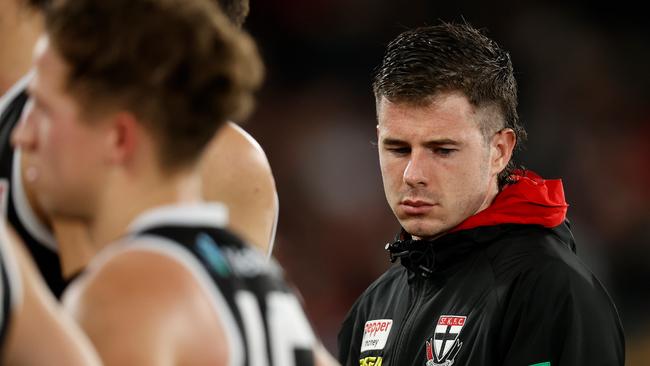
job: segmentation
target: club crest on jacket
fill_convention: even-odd
[[[426,355],[427,359],[426,366],[450,366],[454,364],[454,360],[461,348],[463,343],[459,340],[459,335],[466,321],[466,316],[446,315],[442,315],[437,322],[433,337],[426,341]]]

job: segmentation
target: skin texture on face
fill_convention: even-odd
[[[514,138],[511,132],[497,133],[486,142],[478,124],[487,112],[473,107],[462,93],[440,93],[427,104],[394,103],[382,97],[378,102],[378,136],[380,164],[386,197],[390,207],[404,229],[416,238],[433,238],[451,229],[470,216],[488,207],[498,191],[496,175],[510,159]]]
[[[102,147],[106,145],[107,136],[100,123],[95,121],[91,123],[83,119],[79,104],[65,89],[66,66],[47,38],[43,37],[39,41],[35,50],[35,74],[28,88],[30,98],[23,119],[14,131],[12,138],[14,145],[24,151],[28,158],[25,177],[27,185],[33,185],[36,196],[43,209],[51,214],[83,218],[92,208],[95,195],[94,190],[101,186],[104,176],[102,172]]]

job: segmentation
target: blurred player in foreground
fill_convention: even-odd
[[[34,198],[33,189],[26,178],[29,154],[13,148],[9,141],[12,132],[20,119],[27,99],[26,86],[29,80],[28,71],[31,65],[31,56],[34,45],[43,28],[42,13],[51,0],[8,0],[0,4],[0,46],[5,51],[0,54],[0,94],[4,93],[0,99],[0,176],[11,182],[9,200],[6,212],[9,221],[29,250],[50,289],[56,296],[60,296],[69,278],[80,272],[94,253],[85,228],[78,220],[62,217],[47,217]],[[212,140],[204,155],[200,165],[203,195],[207,200],[224,202],[229,210],[229,221],[228,226],[249,242],[270,255],[278,216],[278,203],[275,184],[268,161],[259,144],[245,131],[233,123],[226,123]],[[217,0],[230,20],[239,27],[248,14],[248,0]],[[59,255],[60,251],[67,252],[61,264]]]
[[[312,365],[331,361],[314,336],[299,303],[281,277],[280,268],[225,229],[228,213],[222,204],[201,202],[201,181],[196,169],[203,151],[221,123],[245,116],[252,106],[254,92],[261,82],[262,66],[252,40],[231,24],[209,0],[118,0],[106,2],[71,0],[55,2],[46,19],[46,31],[35,52],[35,73],[29,87],[31,98],[24,121],[14,131],[14,142],[31,156],[26,171],[41,206],[48,215],[74,218],[84,223],[97,252],[84,274],[67,291],[63,302],[92,340],[106,365],[153,364]]]

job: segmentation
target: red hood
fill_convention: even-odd
[[[561,180],[545,180],[531,171],[517,171],[512,177],[515,182],[504,187],[488,208],[468,218],[449,232],[454,232],[484,226],[491,226],[501,224],[535,224],[547,227],[554,227],[560,225],[565,219],[568,206],[565,200],[563,186]]]

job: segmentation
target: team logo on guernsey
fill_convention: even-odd
[[[442,315],[437,322],[433,337],[426,341],[426,355],[427,359],[426,366],[450,366],[454,364],[454,361],[463,344],[458,338],[466,320],[466,316]]]
[[[224,257],[216,242],[208,235],[204,233],[201,233],[197,236],[195,245],[198,251],[211,268],[213,270],[222,277],[226,277],[229,276],[231,271],[228,262]]]
[[[360,353],[370,350],[380,350],[384,348],[391,330],[392,324],[393,323],[392,319],[381,319],[377,320],[370,320],[365,323]]]

